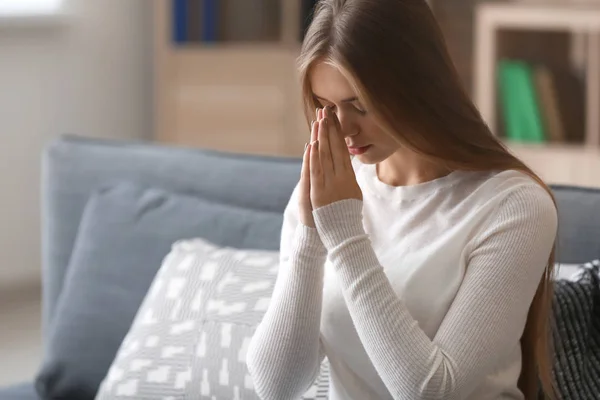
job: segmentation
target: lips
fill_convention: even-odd
[[[349,152],[354,155],[360,155],[365,153],[371,146],[372,145],[362,146],[356,146],[352,145],[354,146],[348,146]]]

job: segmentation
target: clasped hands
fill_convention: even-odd
[[[317,119],[311,123],[311,142],[307,144],[304,154],[299,189],[299,216],[302,223],[307,226],[315,228],[312,210],[343,200],[352,199],[362,200],[362,193],[357,181],[351,162],[350,155],[343,136],[338,118],[328,106],[324,109],[317,109],[316,114]]]

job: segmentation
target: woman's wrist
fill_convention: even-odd
[[[295,235],[296,251],[310,257],[313,256],[317,258],[326,257],[327,251],[321,239],[318,231],[316,227],[312,227],[299,223],[297,227]]]
[[[362,223],[362,208],[363,204],[362,200],[352,199],[345,199],[319,208],[313,211],[317,232],[326,249],[330,250],[344,241],[349,238],[361,235],[365,233]]]

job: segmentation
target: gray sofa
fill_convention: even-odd
[[[0,400],[26,400],[44,398],[66,398],[81,399],[92,398],[99,378],[106,372],[106,362],[112,358],[142,298],[173,238],[186,238],[190,235],[207,236],[218,244],[273,249],[278,247],[281,215],[299,175],[300,161],[295,159],[233,155],[209,151],[172,148],[148,144],[99,141],[67,136],[52,142],[45,151],[43,163],[43,299],[44,364],[34,381],[0,390]],[[64,291],[81,222],[88,199],[99,189],[122,181],[134,182],[137,186],[158,188],[165,197],[174,194],[184,196],[186,202],[199,198],[207,204],[230,206],[245,222],[242,228],[234,224],[216,227],[193,223],[197,215],[186,214],[185,207],[176,202],[161,215],[181,221],[170,226],[168,221],[154,221],[152,225],[144,226],[140,235],[147,235],[135,249],[140,259],[127,261],[148,264],[145,276],[138,274],[131,286],[131,293],[119,294],[130,300],[130,304],[114,307],[115,325],[87,327],[100,337],[113,335],[110,346],[89,348],[85,346],[61,355],[80,338],[68,339],[68,343],[56,344],[65,338],[57,337],[56,331],[62,329],[76,330],[77,326],[61,323],[62,314],[57,312],[57,306],[69,311],[81,304],[60,304],[60,298]],[[558,255],[562,263],[585,262],[600,257],[600,190],[555,186],[554,190],[559,204],[560,232]],[[256,227],[255,213],[260,213],[260,227]],[[103,362],[94,361],[96,356],[103,356]],[[81,319],[86,310],[78,310]],[[257,237],[255,228],[263,232]],[[199,212],[198,219],[204,218]]]

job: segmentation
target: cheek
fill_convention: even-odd
[[[369,135],[368,136],[370,141],[375,144],[379,147],[386,152],[392,153],[401,147],[396,140],[392,137],[386,133],[377,125],[374,124],[368,128]]]
[[[358,121],[358,123],[359,129],[361,133],[372,138],[375,137],[379,137],[380,135],[380,130],[378,126],[374,122],[367,118],[363,118]]]
[[[369,137],[369,139],[375,141],[379,143],[384,143],[389,141],[389,137],[381,129],[376,123],[368,121],[364,122],[366,123],[361,124],[361,131],[365,133],[365,135]]]

